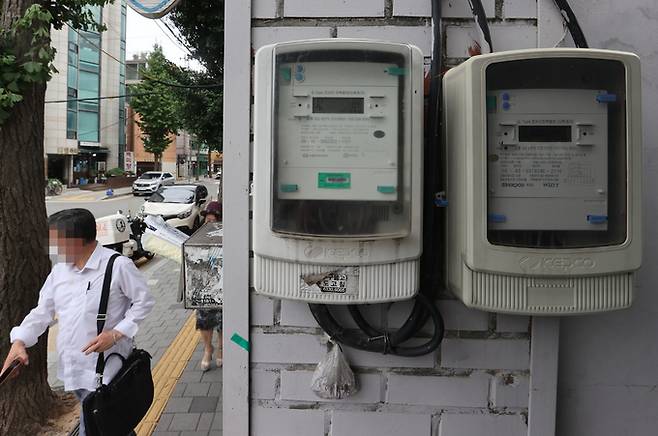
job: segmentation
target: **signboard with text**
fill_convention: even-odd
[[[126,151],[128,152],[124,152],[124,171],[129,172],[135,173],[136,171],[136,163],[134,159],[134,152]]]

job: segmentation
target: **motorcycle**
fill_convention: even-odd
[[[97,231],[97,240],[105,247],[113,250],[136,261],[142,258],[151,259],[155,256],[155,253],[145,250],[142,244],[142,237],[147,228],[145,221],[147,215],[139,213],[132,217],[129,212],[126,216],[120,209],[116,214],[103,217],[96,219]],[[179,215],[166,215],[161,217],[166,221],[173,218],[177,218]]]

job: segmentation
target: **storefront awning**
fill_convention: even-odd
[[[79,149],[79,153],[82,154],[108,154],[110,150],[106,147],[90,147],[80,146]]]

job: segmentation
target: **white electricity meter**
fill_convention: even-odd
[[[423,56],[419,49],[410,45],[351,39],[331,39],[279,43],[261,48],[256,55],[254,141],[254,201],[253,234],[255,288],[260,293],[275,297],[339,304],[392,301],[410,298],[417,294],[421,235],[423,76]]]
[[[633,299],[633,273],[641,265],[641,83],[639,58],[633,54],[613,51],[582,49],[539,49],[496,53],[474,57],[448,72],[443,79],[445,144],[447,157],[447,194],[449,202],[447,224],[448,286],[469,306],[491,311],[533,314],[571,314],[599,312],[629,307]]]

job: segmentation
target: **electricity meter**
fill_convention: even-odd
[[[504,52],[474,57],[448,72],[444,78],[444,129],[448,168],[447,196],[450,202],[447,221],[448,286],[469,306],[491,311],[534,314],[571,314],[607,311],[631,306],[633,296],[633,273],[641,264],[641,137],[640,66],[638,57],[630,53],[584,49],[540,49]]]
[[[257,292],[276,297],[339,304],[390,301],[410,298],[417,293],[421,235],[423,58],[419,49],[410,45],[350,39],[333,39],[279,43],[261,48],[256,55],[254,142],[254,205],[253,234],[255,285]]]

